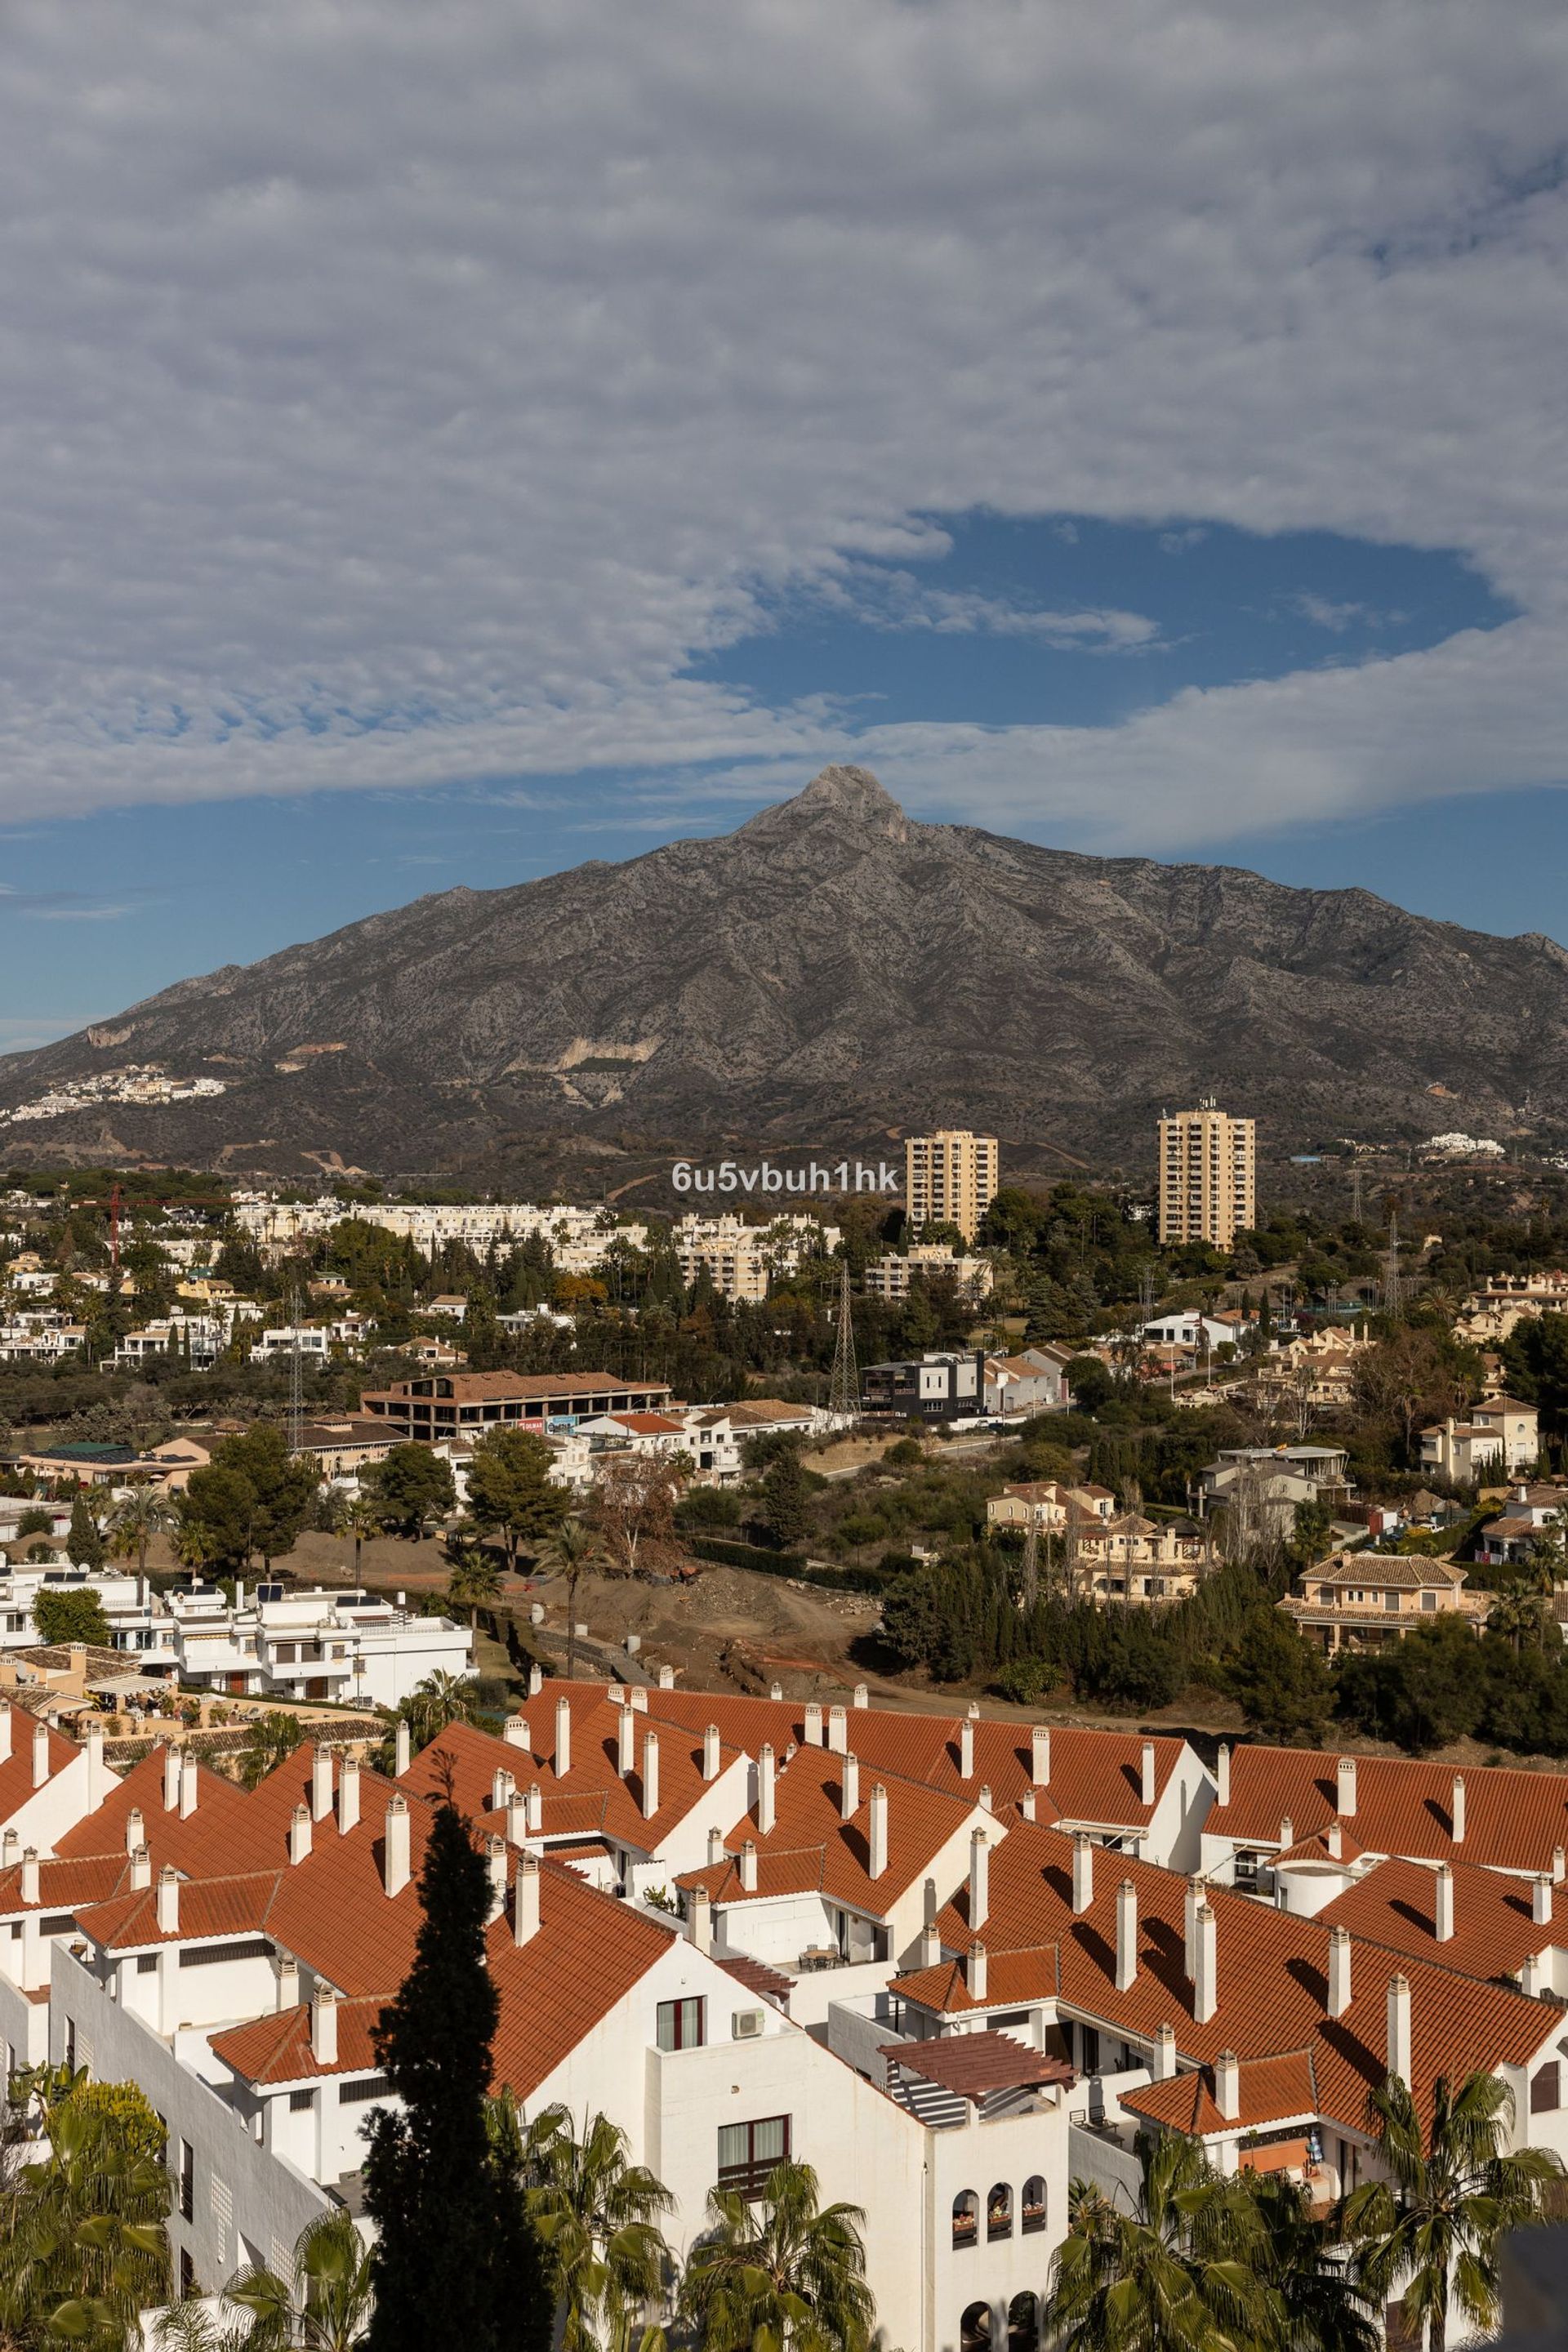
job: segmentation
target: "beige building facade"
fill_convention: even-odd
[[[972,1244],[999,1182],[999,1150],[996,1138],[963,1130],[942,1130],[931,1135],[906,1139],[906,1200],[909,1223],[915,1229],[935,1223],[951,1223],[968,1243]]]
[[[1217,1250],[1230,1251],[1237,1231],[1250,1228],[1256,1221],[1256,1122],[1251,1118],[1233,1118],[1210,1099],[1189,1110],[1163,1116],[1159,1123],[1158,1234],[1162,1244],[1204,1242]]]

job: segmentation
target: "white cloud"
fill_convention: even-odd
[[[127,802],[517,779],[636,764],[698,813],[719,788],[761,799],[851,748],[921,810],[1068,824],[1095,838],[1148,847],[1445,792],[1562,781],[1568,729],[1568,604],[1559,576],[1568,496],[1560,431],[1568,200],[1552,172],[1568,81],[1568,34],[1549,0],[1517,0],[1506,37],[1459,0],[1325,0],[1315,9],[1259,11],[1237,0],[1106,0],[1094,10],[1019,10],[1012,0],[668,0],[657,12],[584,0],[147,0],[16,1],[0,107],[0,205],[10,226],[0,442],[0,820]],[[1220,691],[1187,692],[1111,730],[876,727],[856,735],[828,705],[773,713],[679,673],[688,657],[758,625],[763,596],[819,593],[854,570],[942,552],[935,514],[977,508],[1147,520],[1184,543],[1205,517],[1269,532],[1308,526],[1464,550],[1523,617],[1427,653]],[[1048,641],[1137,649],[1138,614],[1038,613],[922,590],[913,626],[1031,630]]]

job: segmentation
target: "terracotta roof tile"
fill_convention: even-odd
[[[1485,1979],[1516,1975],[1528,1956],[1568,1940],[1568,1892],[1553,1888],[1555,1919],[1538,1926],[1532,1916],[1532,1885],[1527,1879],[1468,1864],[1453,1865],[1453,1935],[1440,1943],[1436,1935],[1436,1872],[1423,1864],[1393,1858],[1380,1863],[1317,1915],[1325,1925],[1345,1927],[1352,1936]]]
[[[604,1686],[577,1684],[572,1699],[571,1768],[563,1777],[554,1774],[556,1712],[554,1699],[534,1698],[526,1716],[532,1744],[526,1749],[465,1724],[453,1724],[415,1759],[400,1785],[410,1794],[434,1798],[445,1792],[448,1775],[454,1801],[489,1830],[504,1831],[504,1816],[489,1807],[494,1773],[504,1768],[524,1793],[532,1781],[540,1787],[544,1836],[606,1835],[639,1852],[651,1853],[709,1790],[701,1770],[703,1741],[678,1725],[637,1712],[634,1717],[635,1770],[624,1780],[616,1770],[620,1708],[604,1696]],[[658,1738],[658,1808],[646,1819],[641,1806],[643,1741],[650,1727]],[[721,1770],[736,1761],[736,1749],[721,1748]]]
[[[1460,1850],[1451,1837],[1452,1768],[1402,1759],[1360,1756],[1356,1759],[1357,1809],[1346,1821],[1365,1851],[1435,1861],[1458,1859],[1510,1870],[1550,1873],[1555,1848],[1568,1846],[1568,1773],[1487,1766],[1466,1770],[1466,1834]],[[1213,1807],[1204,1823],[1205,1837],[1226,1837],[1242,1844],[1277,1843],[1281,1818],[1289,1818],[1298,1836],[1324,1829],[1336,1815],[1336,1758],[1322,1752],[1244,1745],[1231,1754],[1229,1802]]]

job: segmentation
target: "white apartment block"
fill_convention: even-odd
[[[999,1182],[999,1151],[996,1139],[965,1130],[941,1130],[930,1135],[905,1139],[906,1209],[909,1224],[917,1230],[932,1223],[951,1223],[971,1245]]]
[[[1191,1110],[1163,1116],[1159,1122],[1158,1238],[1165,1245],[1203,1241],[1217,1250],[1230,1251],[1237,1231],[1252,1228],[1256,1221],[1256,1122],[1251,1118],[1233,1118],[1208,1098]]]
[[[420,1204],[395,1202],[346,1204],[331,1198],[305,1203],[281,1202],[264,1193],[237,1193],[233,1212],[238,1226],[265,1251],[281,1255],[326,1233],[349,1216],[410,1241],[426,1255],[450,1243],[463,1244],[482,1256],[492,1247],[502,1251],[537,1235],[549,1241],[557,1268],[567,1273],[588,1273],[602,1262],[609,1242],[618,1236],[638,1250],[648,1246],[648,1228],[644,1221],[621,1222],[605,1208],[524,1203]]]
[[[994,1269],[987,1259],[955,1253],[950,1244],[914,1244],[904,1253],[891,1253],[867,1265],[862,1282],[867,1295],[898,1302],[908,1298],[913,1282],[938,1283],[951,1280],[963,1297],[974,1301],[990,1296],[994,1286]]]
[[[797,1272],[806,1258],[828,1255],[839,1245],[840,1230],[803,1213],[787,1213],[764,1224],[752,1224],[734,1215],[704,1219],[693,1212],[675,1222],[671,1235],[684,1283],[691,1286],[704,1270],[719,1294],[731,1300],[759,1302],[766,1298],[773,1279]]]
[[[174,1626],[180,1683],[211,1692],[307,1702],[330,1701],[355,1706],[395,1707],[434,1672],[464,1676],[473,1672],[471,1632],[447,1618],[418,1615],[363,1590],[297,1590],[264,1580],[249,1592],[240,1584],[232,1607],[220,1588],[201,1586],[169,1592],[164,1604]]]

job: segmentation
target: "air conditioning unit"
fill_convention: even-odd
[[[732,2012],[732,2039],[758,2039],[764,2032],[764,2011],[760,2008]]]

